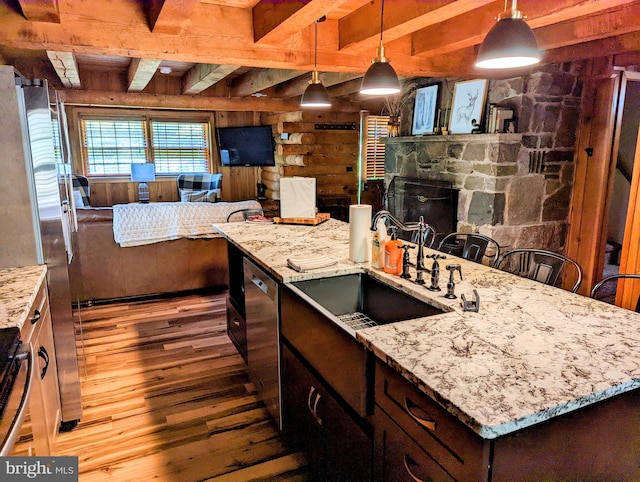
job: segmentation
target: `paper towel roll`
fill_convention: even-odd
[[[370,238],[371,234],[370,227],[372,219],[372,205],[356,204],[358,205],[351,205],[349,209],[349,260],[356,262],[365,262],[370,260],[371,249]]]

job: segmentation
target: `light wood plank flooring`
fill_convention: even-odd
[[[307,480],[305,456],[287,450],[275,425],[251,385],[244,362],[226,335],[225,293],[110,304],[84,308],[74,313],[78,334],[81,316],[83,341],[78,337],[78,343],[84,412],[81,422],[73,431],[59,435],[56,455],[79,455],[80,481],[187,481]],[[19,443],[27,446],[29,437]]]

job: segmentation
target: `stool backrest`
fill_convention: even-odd
[[[615,275],[612,275],[604,278],[594,286],[590,293],[590,297],[596,299],[600,299],[600,297],[604,291],[606,286],[611,282],[616,281],[620,279],[640,279],[640,274],[619,274]],[[636,312],[640,313],[640,298],[637,299],[635,310]]]
[[[496,241],[489,237],[476,233],[453,232],[443,238],[438,247],[439,251],[466,259],[472,261],[483,264],[493,265],[500,255],[500,246]]]
[[[576,282],[571,291],[575,293],[579,289],[582,279],[582,271],[580,267],[576,262],[565,256],[551,251],[532,249],[515,249],[506,253],[497,260],[494,266],[499,269],[553,286],[558,286],[561,282],[564,276],[573,276]],[[568,271],[573,268],[573,273]]]

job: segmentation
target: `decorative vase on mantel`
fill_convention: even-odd
[[[389,116],[388,125],[388,137],[398,137],[400,134],[400,118],[399,116],[391,115],[393,116]]]

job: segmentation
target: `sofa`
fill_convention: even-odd
[[[218,235],[208,235],[211,237],[183,238],[124,248],[115,242],[113,225],[114,211],[110,208],[77,208],[78,229],[73,238],[74,255],[69,269],[70,285],[73,302],[91,303],[95,301],[128,298],[210,288],[226,288],[228,284],[227,241]],[[240,207],[246,207],[246,202],[216,204],[228,204],[226,208],[229,214]],[[241,216],[233,219],[242,220]],[[225,213],[223,221],[228,217]]]

